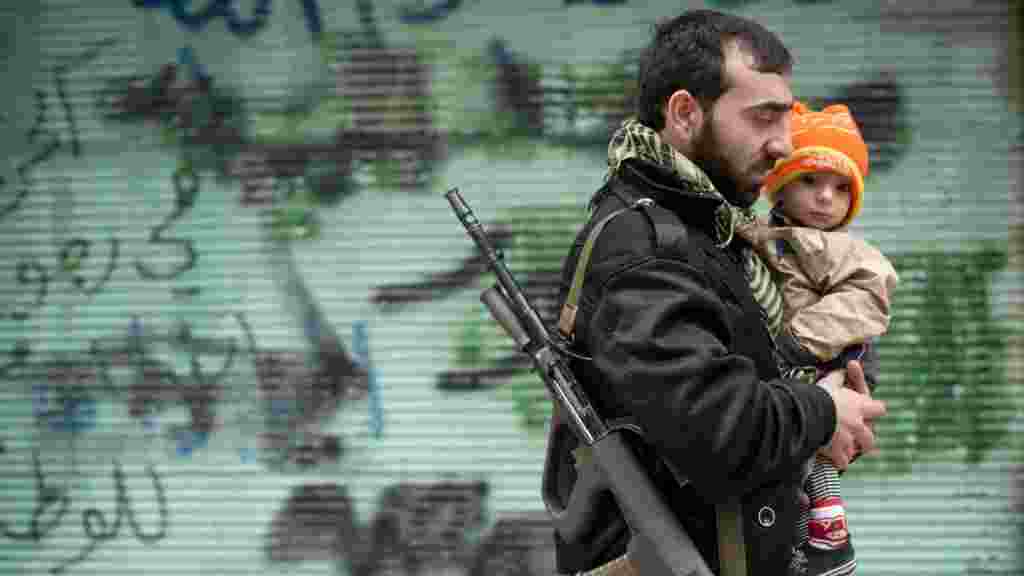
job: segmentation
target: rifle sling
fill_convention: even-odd
[[[653,201],[648,198],[641,198],[628,205],[618,209],[605,216],[596,223],[589,233],[578,258],[569,293],[560,313],[558,324],[560,334],[570,342],[575,334],[575,323],[578,301],[581,293],[585,275],[594,246],[599,235],[608,223],[617,216],[630,210],[653,205]]]

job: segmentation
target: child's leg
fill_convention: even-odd
[[[809,519],[807,524],[808,542],[812,547],[823,550],[837,550],[847,545],[849,541],[845,509],[840,494],[839,474],[834,465],[825,457],[818,455],[810,474],[805,483],[805,490],[810,499]]]

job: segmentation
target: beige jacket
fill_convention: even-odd
[[[883,254],[863,240],[844,232],[827,232],[807,227],[775,226],[760,218],[756,222],[737,225],[736,233],[750,242],[774,272],[783,297],[783,324],[802,347],[823,362],[833,359],[849,346],[865,342],[887,332],[890,319],[890,303],[898,278],[895,268]]]

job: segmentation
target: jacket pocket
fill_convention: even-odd
[[[746,546],[747,564],[755,573],[774,574],[786,574],[796,533],[799,516],[798,485],[792,481],[779,484],[766,486],[754,493],[743,498],[740,513],[744,515],[743,522]]]

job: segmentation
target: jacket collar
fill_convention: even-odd
[[[616,174],[623,181],[634,186],[642,186],[644,193],[658,204],[675,211],[696,209],[701,212],[707,212],[709,216],[719,207],[726,203],[723,197],[712,189],[710,193],[697,187],[693,181],[681,179],[678,174],[660,165],[636,158],[632,158],[623,162]]]
[[[746,213],[732,206],[716,191],[697,188],[693,182],[681,179],[677,173],[659,165],[637,158],[631,158],[622,162],[619,167],[610,177],[610,184],[618,183],[629,190],[629,195],[634,199],[647,196],[658,205],[673,212],[683,220],[707,231],[721,248],[726,246],[734,239],[736,224],[747,218]],[[600,197],[595,197],[592,206],[600,202]]]

